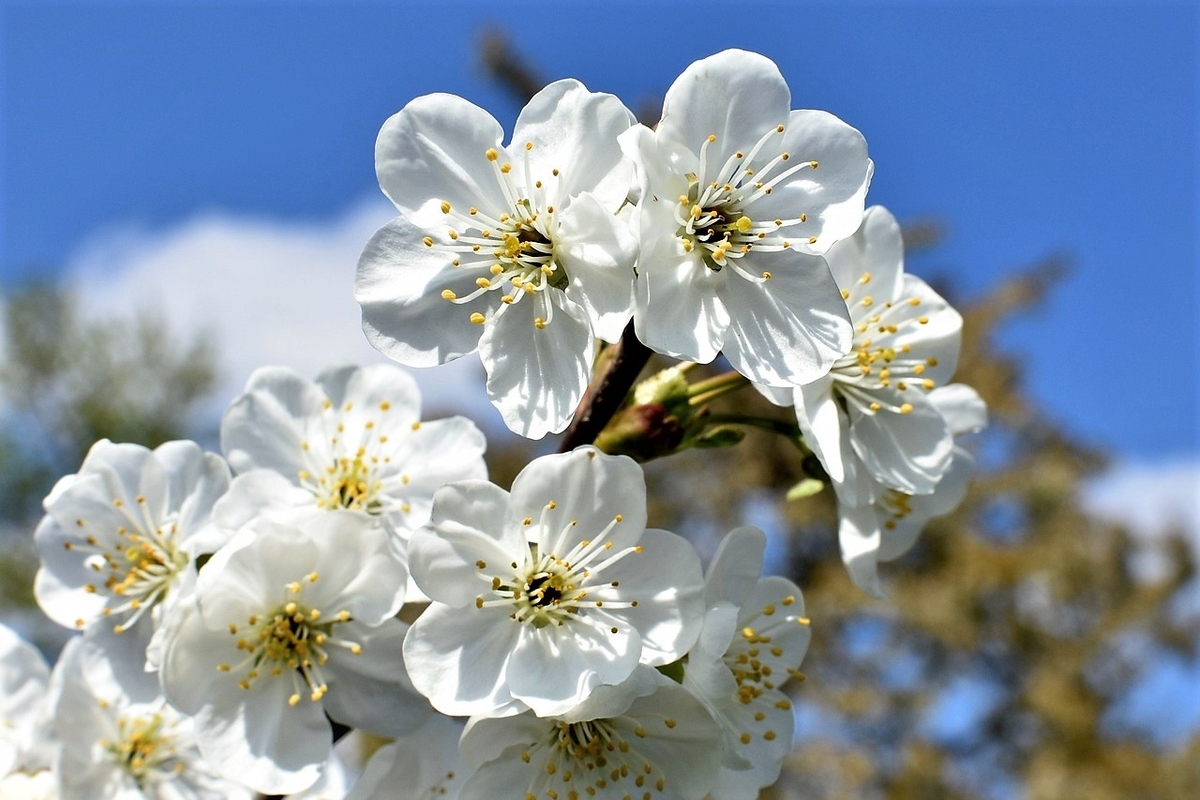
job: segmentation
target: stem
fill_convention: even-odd
[[[630,322],[623,331],[620,341],[612,347],[617,349],[601,374],[589,387],[582,400],[574,418],[564,435],[559,447],[559,452],[568,452],[581,445],[592,443],[618,410],[649,358],[652,351],[639,341]]]
[[[770,432],[779,434],[786,437],[799,447],[804,448],[801,444],[802,438],[802,433],[797,425],[782,421],[740,414],[712,414],[705,418],[706,425],[732,424],[758,428]]]
[[[697,382],[688,387],[688,394],[689,400],[699,395],[720,389],[731,391],[750,384],[749,380],[736,371],[730,371]]]

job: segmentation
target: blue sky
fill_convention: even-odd
[[[377,195],[372,164],[374,137],[382,121],[414,96],[431,91],[453,91],[489,109],[508,127],[520,108],[483,75],[475,50],[482,31],[501,30],[547,78],[575,76],[594,89],[616,93],[632,107],[655,99],[690,61],[730,46],[759,50],[777,61],[791,86],[794,106],[828,109],[865,132],[877,169],[869,201],[886,205],[903,221],[940,216],[950,235],[944,246],[910,260],[912,272],[950,280],[966,297],[981,293],[1013,268],[1056,252],[1070,256],[1075,269],[1043,309],[1006,331],[1003,342],[1028,358],[1030,391],[1068,428],[1130,460],[1200,455],[1197,418],[1198,114],[1198,5],[1194,3],[706,3],[449,3],[9,2],[0,11],[0,286],[68,266],[81,247],[104,230],[133,226],[150,236],[206,212],[320,224]]]

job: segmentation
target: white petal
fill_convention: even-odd
[[[679,76],[666,93],[658,134],[688,145],[697,153],[702,143],[710,134],[717,137],[707,152],[709,169],[715,171],[738,149],[749,149],[763,135],[780,124],[787,123],[791,100],[789,89],[777,67],[770,59],[755,53],[738,50],[727,50],[693,63]],[[715,180],[714,174],[706,173],[700,180]]]
[[[963,384],[952,384],[934,389],[928,396],[930,401],[945,420],[954,435],[977,432],[988,425],[986,404],[974,389]]]
[[[724,288],[723,298],[730,320],[724,343],[724,353],[734,367],[753,381],[776,386],[793,386],[811,382],[828,372],[837,359],[851,350],[853,334],[846,306],[824,260],[819,257],[786,251],[759,260],[743,258],[743,266],[753,272],[761,265],[769,266],[770,279],[758,284],[732,277]]]
[[[484,569],[499,570],[514,560],[522,564],[527,545],[513,534],[507,532],[502,539],[487,530],[472,529],[470,520],[437,522],[439,515],[443,513],[443,497],[474,484],[466,483],[443,488],[435,497],[434,528],[423,528],[413,533],[408,546],[409,565],[416,585],[433,600],[458,608],[472,606],[479,595],[490,594],[490,573],[484,574]],[[504,524],[504,517],[486,523],[495,527]],[[497,506],[480,504],[476,512]],[[507,512],[507,504],[499,510]]]
[[[441,712],[453,716],[469,716],[475,714],[501,716],[521,712],[526,706],[513,699],[504,678],[520,625],[509,618],[505,607],[478,609],[472,607],[456,609],[435,603],[426,609],[410,628],[403,647],[405,665],[414,686]]]
[[[789,114],[781,149],[802,162],[817,161],[817,169],[802,169],[775,186],[773,192],[753,204],[754,214],[759,218],[794,218],[800,213],[807,213],[807,222],[794,229],[799,233],[793,241],[793,246],[806,252],[823,253],[836,241],[850,236],[859,228],[864,212],[865,197],[872,173],[865,140],[860,132],[828,112],[816,110],[794,110]],[[808,241],[813,235],[818,239],[814,244]]]
[[[510,429],[524,437],[537,439],[548,433],[561,431],[567,426],[590,380],[594,340],[586,312],[556,289],[550,289],[503,308],[489,321],[479,342],[480,355],[488,374],[486,386],[489,398],[499,411]],[[535,316],[551,320],[542,328],[535,327]],[[553,304],[552,313],[544,308],[547,302]]]
[[[622,610],[621,615],[632,623],[642,637],[643,647],[641,662],[653,666],[664,665],[676,660],[690,648],[699,634],[704,612],[704,585],[699,559],[692,545],[681,537],[664,530],[647,529],[641,539],[642,551],[625,557],[605,573],[604,580],[620,580],[619,588],[600,587],[594,594],[599,599],[638,600],[638,606]]]
[[[914,356],[925,359],[936,359],[936,366],[927,366],[924,377],[934,380],[939,385],[949,380],[956,369],[962,337],[962,316],[923,281],[913,275],[904,275],[900,299],[918,298],[919,305],[900,305],[901,314],[893,314],[891,318],[900,328],[893,340],[893,346],[899,348],[903,345],[910,346]],[[908,325],[901,325],[904,319],[909,319]]]
[[[401,216],[380,229],[366,245],[359,262],[354,295],[362,307],[364,332],[371,344],[392,359],[409,366],[423,367],[446,363],[476,349],[483,329],[469,320],[474,312],[487,315],[493,300],[485,295],[460,304],[443,299],[442,292],[448,289],[458,297],[467,297],[476,289],[475,280],[486,271],[454,268],[449,254],[424,244],[425,232]]]
[[[294,482],[298,469],[302,468],[300,442],[302,435],[298,420],[319,411],[326,396],[309,380],[288,367],[266,367],[256,370],[250,377],[245,392],[234,401],[226,411],[221,422],[221,448],[238,474],[257,468],[267,468],[284,475]]]
[[[639,340],[658,352],[678,358],[705,363],[711,362],[722,347],[731,318],[721,297],[725,284],[731,280],[741,280],[724,272],[714,272],[705,266],[697,250],[686,254],[679,238],[673,235],[677,227],[671,208],[659,208],[665,201],[644,199],[641,214],[642,246],[635,289],[634,325]],[[670,233],[665,235],[660,229],[668,229]]]
[[[902,291],[903,262],[904,254],[902,234],[899,224],[887,209],[881,206],[873,206],[865,210],[860,227],[852,236],[842,239],[829,248],[825,256],[830,269],[839,287],[853,291],[865,273],[870,273],[869,292],[881,298],[897,299]]]
[[[528,156],[535,176],[557,169],[562,180],[548,182],[547,201],[558,205],[579,192],[596,192],[613,212],[626,196],[632,176],[632,164],[625,163],[616,137],[636,122],[632,113],[613,95],[589,92],[583,84],[573,79],[563,79],[550,84],[537,93],[521,111],[514,128],[512,151],[520,153],[528,141],[534,145]]]
[[[628,628],[615,634],[600,626],[573,620],[563,627],[551,626],[539,629],[531,625],[522,625],[516,648],[512,654],[506,674],[510,692],[539,716],[556,716],[566,713],[589,697],[600,686],[618,684],[627,679],[638,663],[642,643],[636,632]]]
[[[343,408],[348,401],[362,409],[376,409],[385,403],[397,416],[419,418],[421,406],[421,396],[416,381],[408,372],[389,364],[376,364],[364,367],[344,366],[325,371],[315,380],[335,408]]]
[[[885,409],[874,413],[864,411],[857,405],[850,405],[850,442],[857,457],[876,480],[888,487],[910,494],[930,494],[949,465],[953,440],[946,422],[924,395],[910,391],[906,393],[894,392],[894,405],[907,401],[912,410],[908,413],[891,412]]]
[[[911,513],[896,522],[895,528],[884,530],[878,557],[880,561],[895,560],[910,549],[921,531],[929,520],[949,514],[961,503],[966,494],[975,466],[974,458],[962,448],[955,447],[952,463],[932,495],[914,496],[910,500]]]
[[[707,571],[705,600],[707,608],[712,608],[716,603],[724,601],[740,607],[758,581],[761,574],[766,544],[765,534],[757,528],[750,526],[743,526],[732,531],[722,539]]]
[[[827,376],[797,388],[794,398],[798,422],[805,439],[805,443],[817,457],[835,485],[844,482],[846,475],[844,452],[848,450],[845,440],[848,435],[848,423],[832,394],[833,378]]]
[[[616,217],[611,209],[603,206],[594,194],[586,193],[577,196],[559,216],[559,228],[556,239],[556,252],[571,281],[566,289],[567,296],[585,309],[597,336],[609,342],[617,342],[632,315],[634,266],[637,256],[637,243],[626,222]]]
[[[385,122],[378,136],[375,151],[376,171],[382,190],[402,212],[423,228],[443,225],[446,218],[439,205],[445,201],[465,212],[471,205],[496,213],[506,209],[507,205],[485,154],[489,148],[500,149],[503,130],[493,117],[481,108],[455,95],[437,93],[416,98]]]
[[[409,733],[422,724],[432,711],[425,699],[415,692],[403,667],[402,646],[408,626],[397,620],[389,619],[378,627],[370,628],[352,623],[337,626],[336,632],[339,637],[362,645],[361,654],[357,655],[342,647],[328,647],[329,659],[325,667],[329,689],[323,700],[328,715],[333,719],[349,726],[383,736],[397,736]]]
[[[331,752],[331,730],[319,703],[303,702],[291,707],[287,699],[292,690],[290,683],[280,680],[261,681],[263,691],[244,693],[244,705],[235,704],[223,697],[221,705],[206,706],[194,717],[201,751],[208,762],[223,774],[265,794],[288,794],[306,789],[316,781]]]
[[[539,542],[544,551],[564,555],[582,539],[597,539],[606,528],[612,528],[605,536],[619,549],[634,543],[646,528],[646,501],[645,478],[641,467],[629,457],[607,455],[590,446],[585,446],[568,453],[545,456],[528,464],[513,481],[512,501],[513,517],[521,519],[528,517],[539,523],[545,517],[547,530]],[[544,508],[552,501],[556,507],[551,509]],[[618,515],[622,521],[613,524]]]
[[[869,505],[861,507],[845,506],[839,503],[839,542],[843,561],[846,566],[855,585],[878,599],[883,599],[885,595],[877,573],[877,565],[881,539],[879,520],[874,509]]]
[[[216,526],[227,533],[233,533],[260,515],[310,511],[317,509],[314,497],[311,493],[295,485],[280,473],[269,469],[256,469],[237,476],[232,482],[228,491],[215,505],[213,515]]]

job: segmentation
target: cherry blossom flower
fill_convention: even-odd
[[[640,666],[623,685],[600,687],[576,707],[557,717],[540,718],[530,713],[508,718],[471,718],[460,745],[465,761],[477,769],[460,792],[460,800],[489,800],[493,798],[589,797],[618,799],[653,796],[669,800],[698,800],[708,792],[720,761],[720,729],[701,703],[682,687],[645,666]]]
[[[820,458],[844,501],[855,503],[860,490],[853,476],[861,473],[880,485],[909,494],[930,494],[950,464],[952,436],[947,422],[929,400],[928,393],[948,380],[955,370],[961,337],[962,317],[920,279],[903,272],[903,247],[899,225],[884,207],[869,208],[854,236],[835,245],[826,256],[856,326],[853,344],[825,377],[796,389],[792,398],[807,443]]]
[[[233,780],[223,778],[200,756],[192,721],[163,702],[156,677],[150,673],[114,673],[105,653],[84,636],[69,640],[55,668],[51,694],[55,712],[54,726],[60,745],[55,771],[60,783],[60,797],[64,800],[104,798],[147,798],[151,800],[251,798],[252,793]]]
[[[210,522],[212,506],[229,486],[229,469],[224,460],[189,441],[168,442],[151,451],[143,446],[100,441],[91,448],[78,473],[61,478],[44,502],[46,514],[34,534],[42,565],[36,577],[35,593],[42,610],[59,624],[80,629],[102,619],[112,620],[112,628],[119,634],[146,620],[137,636],[144,638],[164,615],[163,608],[179,597],[194,571],[194,558],[215,551],[226,539]]]
[[[228,494],[215,506],[215,520],[224,528],[233,532],[258,515],[350,510],[368,515],[397,540],[404,552],[409,534],[428,521],[434,491],[448,481],[486,478],[485,437],[470,420],[460,417],[429,421],[420,420],[420,395],[414,379],[398,367],[382,364],[363,368],[342,367],[326,371],[313,382],[284,367],[260,368],[249,378],[245,393],[234,401],[222,419],[221,445],[236,473]]]
[[[858,227],[872,168],[861,133],[824,111],[791,110],[791,92],[775,64],[762,55],[730,49],[690,65],[668,90],[657,129],[636,126],[621,136],[622,147],[637,163],[641,198],[637,211],[640,242],[634,321],[638,337],[648,346],[667,355],[707,363],[723,352],[735,369],[755,381],[775,386],[797,385],[818,378],[846,351],[851,335],[846,309],[821,254]]]
[[[658,666],[678,659],[696,639],[703,611],[703,584],[698,556],[687,541],[667,531],[646,528],[645,484],[641,468],[628,457],[604,455],[591,446],[541,458],[530,463],[514,480],[511,495],[490,483],[474,481],[451,484],[435,494],[432,523],[412,536],[409,559],[416,583],[435,602],[416,620],[404,644],[404,657],[414,684],[441,712],[452,715],[510,715],[530,708],[540,716],[559,714],[579,703],[598,687],[626,680],[639,662]]]
[[[399,735],[420,724],[427,712],[427,704],[409,690],[399,650],[407,627],[394,617],[402,603],[406,576],[403,563],[386,541],[353,514],[320,514],[288,525],[264,516],[250,523],[203,567],[196,583],[194,602],[181,605],[170,621],[171,631],[160,674],[168,702],[194,717],[203,754],[224,773],[263,793],[294,793],[312,785],[330,755],[331,735],[327,716],[341,723],[383,735]]]
[[[614,96],[591,92],[575,80],[560,80],[539,91],[519,115],[509,147],[502,146],[502,128],[487,112],[454,95],[434,94],[416,98],[383,125],[376,147],[376,168],[381,187],[402,215],[379,231],[366,246],[359,264],[356,296],[362,307],[364,331],[372,344],[393,359],[409,366],[434,366],[478,350],[487,373],[487,393],[511,429],[533,439],[566,427],[589,381],[595,336],[615,342],[630,316],[636,243],[624,219],[614,216],[627,199],[632,172],[615,139],[634,122],[633,115]]]
[[[811,637],[800,591],[792,582],[779,576],[760,577],[766,538],[757,528],[745,527],[733,530],[722,542],[707,573],[706,600],[709,609],[697,645],[687,655],[683,685],[699,697],[721,725],[726,754],[710,794],[716,800],[736,800],[757,795],[759,789],[776,782],[785,756],[791,749],[794,723],[791,700],[780,688],[792,677],[796,677]]]
[[[789,391],[759,386],[765,395],[782,406],[793,402],[805,441],[829,475],[838,498],[843,557],[856,583],[873,594],[881,594],[875,567],[881,531],[895,528],[909,513],[912,498],[942,494],[929,511],[940,509],[953,492],[938,490],[955,460],[962,471],[970,461],[955,455],[954,433],[980,429],[986,422],[986,413],[976,393],[964,386],[944,387],[956,368],[961,337],[962,317],[921,279],[903,272],[903,243],[899,226],[888,210],[876,205],[865,212],[859,231],[834,245],[826,256],[855,326],[853,344],[825,376]],[[960,471],[953,485],[966,487]],[[930,517],[916,514],[922,525]]]

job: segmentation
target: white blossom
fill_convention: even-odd
[[[976,392],[962,385],[946,386],[957,365],[963,318],[922,280],[903,271],[903,241],[899,226],[888,210],[876,205],[865,212],[859,231],[831,247],[826,256],[855,326],[853,343],[826,376],[788,392],[764,388],[765,395],[782,404],[793,402],[805,441],[829,475],[838,498],[842,555],[857,585],[874,594],[882,594],[875,568],[884,534],[904,523],[905,534],[893,537],[904,547],[887,547],[893,558],[912,545],[912,526],[951,509],[944,504],[963,491],[971,459],[964,453],[955,454],[954,436],[986,425],[986,411]],[[931,505],[915,500],[926,513],[912,514],[912,499],[935,494],[940,497]],[[941,489],[953,464],[957,465],[954,480]]]
[[[250,377],[245,392],[226,410],[221,427],[222,448],[237,475],[214,511],[216,522],[231,533],[260,514],[301,517],[310,512],[353,510],[370,516],[395,542],[403,554],[410,533],[428,521],[434,491],[449,481],[486,477],[484,436],[472,422],[462,416],[422,422],[420,394],[414,380],[400,368],[384,364],[360,368],[348,366],[328,370],[313,382],[285,367],[260,368]],[[408,600],[424,599],[413,591]]]
[[[618,800],[634,797],[656,797],[662,800],[700,800],[710,788],[720,761],[720,732],[710,713],[686,689],[642,665],[624,685],[600,687],[582,704],[555,718],[540,718],[530,713],[508,718],[472,718],[460,742],[464,760],[477,769],[460,792],[460,800],[490,800],[494,798],[596,798]]]
[[[621,136],[622,147],[637,163],[641,197],[637,212],[640,243],[634,321],[638,338],[656,351],[693,361],[710,362],[722,351],[735,369],[755,381],[775,386],[797,385],[818,378],[846,351],[851,333],[846,310],[821,254],[858,226],[872,169],[860,132],[824,111],[791,110],[791,92],[775,64],[762,55],[729,49],[690,65],[666,92],[660,124],[653,130],[638,125]]]
[[[706,616],[703,631],[686,661],[683,685],[699,697],[721,725],[726,754],[710,795],[716,800],[735,800],[756,796],[759,789],[776,782],[785,756],[791,750],[794,721],[791,701],[781,688],[788,679],[801,676],[798,671],[811,637],[800,590],[790,581],[779,576],[760,577],[766,540],[760,529],[745,527],[734,530],[723,540],[709,568],[706,580]]]
[[[443,713],[454,715],[507,715],[530,709],[541,716],[558,714],[578,704],[599,686],[622,683],[640,662],[659,666],[677,660],[695,640],[703,612],[703,586],[699,560],[689,542],[667,531],[646,528],[645,484],[641,468],[628,457],[604,455],[591,446],[533,460],[514,480],[511,494],[487,482],[463,482],[446,486],[435,495],[431,525],[413,535],[409,558],[416,583],[434,601],[414,624],[404,645],[405,660],[415,686]]]
[[[220,800],[252,797],[252,793],[233,780],[221,777],[199,752],[192,721],[164,703],[157,680],[153,673],[114,673],[105,653],[85,637],[76,637],[67,643],[54,670],[52,696],[55,709],[54,727],[60,746],[54,772],[58,776],[62,800],[136,800],[144,797],[153,800]]]
[[[217,549],[225,538],[211,523],[211,507],[229,486],[229,469],[224,460],[189,441],[167,442],[152,451],[137,444],[116,444],[102,439],[91,448],[78,473],[61,478],[44,502],[46,514],[34,534],[41,562],[35,583],[35,594],[44,612],[59,624],[81,629],[104,618],[119,635],[145,619],[135,637],[144,642],[164,614],[164,608],[183,595],[194,574],[194,559]]]
[[[612,95],[590,92],[576,80],[560,80],[539,91],[519,115],[509,147],[501,144],[503,129],[487,112],[454,95],[434,94],[416,98],[383,125],[376,147],[376,168],[381,187],[402,214],[378,232],[366,246],[359,265],[355,296],[363,307],[363,328],[372,344],[393,359],[409,366],[434,366],[478,350],[488,376],[486,391],[511,429],[533,439],[565,428],[590,378],[595,336],[615,342],[629,318],[636,244],[626,222],[616,216],[629,192],[632,168],[624,159],[615,137],[634,122],[632,114]]]
[[[312,785],[331,752],[331,730],[326,715],[341,723],[385,736],[403,734],[422,721],[428,706],[408,688],[399,650],[407,627],[394,617],[402,603],[406,578],[402,560],[359,514],[318,514],[292,525],[263,517],[250,523],[203,567],[197,580],[194,602],[182,605],[170,621],[172,629],[160,674],[168,701],[194,718],[204,754],[224,772],[263,793],[295,793]]]

